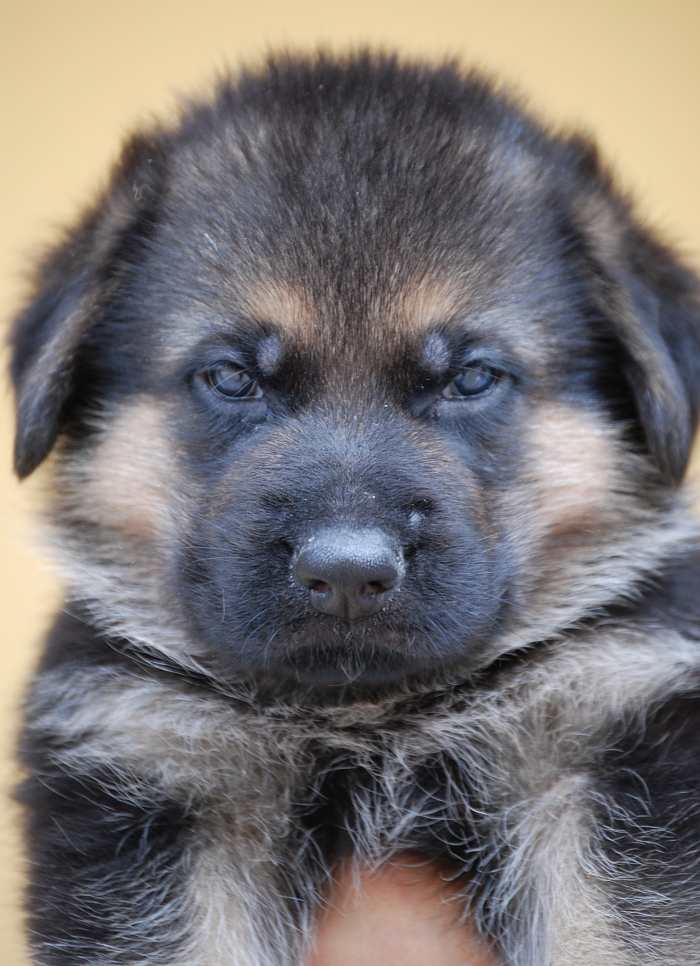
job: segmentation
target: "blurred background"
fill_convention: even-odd
[[[0,0],[0,97],[2,148],[0,155],[0,314],[6,326],[25,292],[24,274],[33,257],[100,187],[125,133],[134,125],[171,112],[179,94],[202,91],[217,71],[244,60],[253,62],[271,49],[309,50],[321,44],[338,51],[365,44],[432,58],[452,55],[502,77],[526,93],[535,112],[558,125],[579,127],[594,133],[624,185],[637,197],[641,212],[700,269],[700,3],[696,0],[383,0],[355,0],[351,3],[305,0]],[[26,966],[21,930],[21,858],[17,843],[17,815],[6,793],[16,778],[12,755],[23,689],[38,654],[38,643],[61,596],[58,584],[28,552],[31,481],[20,488],[11,475],[11,396],[3,377],[0,424],[0,866],[0,966]]]

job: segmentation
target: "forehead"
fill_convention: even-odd
[[[448,357],[436,364],[446,345],[454,351],[498,353],[493,362],[511,360],[536,372],[568,351],[573,334],[570,286],[539,277],[527,282],[471,285],[462,274],[434,273],[407,279],[370,297],[363,291],[348,306],[319,296],[314,287],[275,278],[273,273],[249,281],[236,276],[219,278],[208,287],[207,297],[192,297],[192,290],[169,294],[167,310],[158,313],[158,350],[178,365],[201,346],[258,347],[272,337],[296,358],[313,357],[327,367],[346,362],[373,371],[403,361],[408,356],[417,361],[428,360],[430,368],[447,366]],[[192,287],[201,284],[201,274]]]
[[[224,285],[208,303],[174,300],[172,310],[159,318],[158,353],[178,365],[199,348],[210,346],[263,350],[259,347],[275,345],[297,358],[312,357],[326,365],[346,363],[376,371],[389,364],[404,362],[406,356],[431,368],[446,369],[454,353],[498,353],[492,361],[515,362],[536,372],[559,355],[564,346],[554,323],[571,313],[571,306],[549,296],[546,304],[529,293],[522,297],[509,291],[492,291],[483,299],[452,278],[442,277],[407,280],[402,288],[344,314],[339,306],[317,301],[309,290],[270,278],[244,288],[236,285],[234,292]]]
[[[151,276],[160,280],[149,297],[158,301],[151,314],[170,329],[173,344],[183,351],[205,338],[232,338],[239,332],[279,330],[300,349],[333,352],[351,346],[374,357],[390,346],[420,341],[434,329],[462,334],[474,339],[503,340],[519,355],[540,354],[561,316],[571,309],[571,282],[563,261],[556,216],[544,187],[551,170],[491,122],[480,127],[463,118],[425,118],[420,133],[397,126],[369,111],[349,128],[345,117],[337,116],[334,125],[321,117],[229,120],[174,148],[159,231],[150,248]]]

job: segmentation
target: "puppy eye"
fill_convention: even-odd
[[[478,363],[465,368],[456,375],[443,391],[443,397],[449,399],[465,398],[480,395],[492,388],[498,380],[500,374],[498,370]]]
[[[206,372],[205,377],[212,390],[227,398],[233,399],[256,398],[262,395],[256,379],[245,369],[232,363],[224,363]]]

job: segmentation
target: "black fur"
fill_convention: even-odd
[[[112,962],[133,962],[138,955],[154,963],[169,963],[178,940],[172,936],[172,926],[183,914],[182,880],[187,872],[188,813],[184,805],[165,801],[140,805],[118,796],[119,777],[110,774],[73,777],[38,755],[36,745],[24,761],[33,773],[16,794],[31,816],[26,828],[30,860],[41,867],[41,875],[35,878],[28,895],[31,911],[29,922],[30,940],[39,960],[66,966],[101,961],[107,954]]]
[[[22,757],[29,776],[20,791],[34,871],[29,897],[33,947],[39,963],[297,966],[309,950],[319,904],[338,863],[380,864],[405,851],[439,861],[462,882],[471,914],[512,966],[688,962],[698,942],[697,712],[700,616],[696,528],[680,487],[700,406],[700,315],[697,278],[636,220],[588,142],[547,132],[506,95],[477,75],[361,55],[349,59],[281,59],[220,85],[213,100],[186,108],[178,124],[134,137],[127,145],[105,193],[38,271],[36,297],[14,325],[12,374],[17,393],[16,469],[23,478],[46,460],[52,540],[67,576],[69,605],[53,631],[28,702]],[[353,622],[320,610],[294,570],[305,545],[329,532],[383,534],[398,576],[381,609]],[[217,394],[217,372],[245,370],[248,399]],[[456,387],[473,369],[496,378],[482,395],[462,396]]]
[[[677,929],[692,934],[697,914],[697,898],[700,893],[700,847],[697,831],[700,820],[700,692],[696,686],[690,694],[675,695],[653,710],[638,725],[619,737],[601,763],[601,785],[613,806],[600,813],[601,849],[619,877],[614,887],[615,899],[624,918],[634,926],[636,944],[644,935],[652,942],[660,921],[672,918]],[[672,947],[676,937],[668,935],[665,941]]]

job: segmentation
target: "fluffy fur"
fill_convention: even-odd
[[[21,477],[43,464],[49,541],[69,588],[28,699],[21,754],[28,776],[21,788],[32,867],[28,903],[34,960],[43,966],[300,966],[308,955],[317,915],[338,865],[378,866],[405,852],[438,862],[462,883],[464,907],[510,966],[681,964],[698,961],[700,886],[700,630],[698,530],[680,485],[696,424],[700,383],[700,311],[697,279],[636,220],[585,140],[546,132],[509,97],[478,76],[361,55],[347,59],[280,60],[221,84],[213,100],[189,107],[176,125],[139,134],[127,144],[106,191],[39,268],[36,296],[14,327],[12,372],[17,394],[16,468]],[[352,621],[320,612],[294,570],[303,548],[327,533],[383,533],[401,579],[373,615]],[[491,379],[485,391],[463,396],[459,380],[476,370]],[[240,398],[222,395],[216,382],[232,370],[247,388]]]

